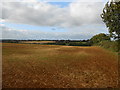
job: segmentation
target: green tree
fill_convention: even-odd
[[[110,37],[107,35],[103,33],[99,33],[101,34],[98,34],[94,36],[90,39],[91,44],[96,44],[101,42],[102,41],[109,40],[110,42]]]
[[[110,2],[107,2],[107,3],[104,8],[103,11],[103,13],[101,15],[102,18],[104,23],[105,23],[109,30],[110,36],[114,38],[115,39],[116,39],[120,40],[120,1],[116,2],[112,2],[114,1]]]

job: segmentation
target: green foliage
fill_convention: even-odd
[[[92,45],[88,42],[61,42],[57,43],[45,43],[42,45],[60,45],[73,46],[90,46]]]
[[[107,35],[103,33],[99,33],[101,34],[98,34],[94,36],[90,39],[91,44],[96,44],[101,42],[102,41],[109,40],[110,42],[110,37]]]
[[[118,50],[118,42],[116,41],[102,41],[99,43],[95,45],[100,46],[109,50],[116,52],[118,52],[119,48]]]
[[[70,42],[68,46],[90,46],[92,45],[88,42]]]
[[[103,10],[103,14],[102,12],[101,16],[104,22],[108,28],[109,30],[110,36],[116,39],[120,39],[120,1],[118,2],[107,2],[107,3],[104,8]]]

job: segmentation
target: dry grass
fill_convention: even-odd
[[[32,43],[30,44],[35,43],[42,43],[40,44],[49,43],[55,43],[55,41],[23,41],[20,43],[30,43],[28,44]]]
[[[117,87],[118,79],[118,68],[117,55],[111,52],[109,52],[99,47],[77,47],[69,46],[71,47],[66,46],[44,45],[22,44],[10,44],[4,43],[3,46],[3,54],[2,52],[3,58],[3,88],[100,88],[113,87]]]

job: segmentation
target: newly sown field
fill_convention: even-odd
[[[117,87],[118,81],[118,59],[117,54],[110,52],[99,47],[86,47],[62,46],[56,45],[58,46],[52,45],[43,45],[23,44],[10,44],[4,43],[2,49],[3,49],[2,53],[3,73],[2,72],[3,78],[3,88],[96,88]]]

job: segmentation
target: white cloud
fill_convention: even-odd
[[[17,30],[13,28],[9,28],[4,25],[5,26],[1,26],[2,28],[2,38],[5,39],[80,39],[78,40],[83,39],[89,39],[94,35],[99,33],[102,32],[104,33],[104,28],[100,30],[102,31],[96,31],[96,29],[99,30],[99,26],[100,27],[102,26],[96,25],[96,28],[94,28],[94,24],[91,28],[91,26],[87,27],[84,26],[72,28],[68,31],[64,32],[59,32],[53,31],[55,32],[49,32],[34,30]]]
[[[70,10],[69,8],[70,12],[70,13],[73,18],[77,23],[87,24],[94,23],[92,24],[97,23],[101,23],[101,20],[100,15],[102,11],[102,8],[103,4],[101,3],[71,3],[70,6]]]
[[[5,26],[0,26],[1,30],[2,28],[2,32],[0,32],[0,33],[2,37],[0,38],[5,39],[23,39],[24,38],[25,39],[27,34],[26,30],[14,30],[16,29],[9,28],[4,25]]]
[[[35,0],[36,2],[31,3],[29,2],[4,2],[2,6],[3,11],[2,14],[2,18],[8,22],[18,23],[34,25],[43,26],[50,26],[67,27],[74,27],[79,26],[83,24],[89,24],[94,23],[92,24],[100,23],[102,22],[100,16],[103,7],[103,3],[81,3],[75,2],[71,3],[68,7],[61,8],[57,6],[49,4],[49,3],[42,2],[38,2]]]
[[[47,2],[102,2],[109,1],[107,0],[2,0],[2,2],[22,2],[20,1],[25,2],[34,2],[38,1]],[[113,0],[114,1],[120,1],[118,0]],[[109,0],[110,2],[111,0]]]
[[[103,31],[104,33],[105,28],[102,29],[101,27],[105,27],[101,25],[103,25],[102,19],[101,21],[100,15],[102,12],[102,8],[103,10],[104,3],[96,2],[92,3],[88,3],[82,2],[83,3],[74,2],[70,3],[67,7],[62,8],[56,5],[52,5],[48,3],[44,2],[37,2],[36,0],[32,0],[32,4],[31,2],[27,2],[24,0],[22,1],[24,2],[3,2],[2,5],[2,16],[0,20],[3,22],[17,23],[33,25],[42,26],[50,26],[54,27],[54,26],[66,28],[69,30],[66,32],[46,32],[31,30],[33,31],[23,30],[19,30],[11,29],[3,25],[1,25],[2,29],[2,38],[6,39],[10,38],[17,39],[86,39],[90,38],[94,35]]]

